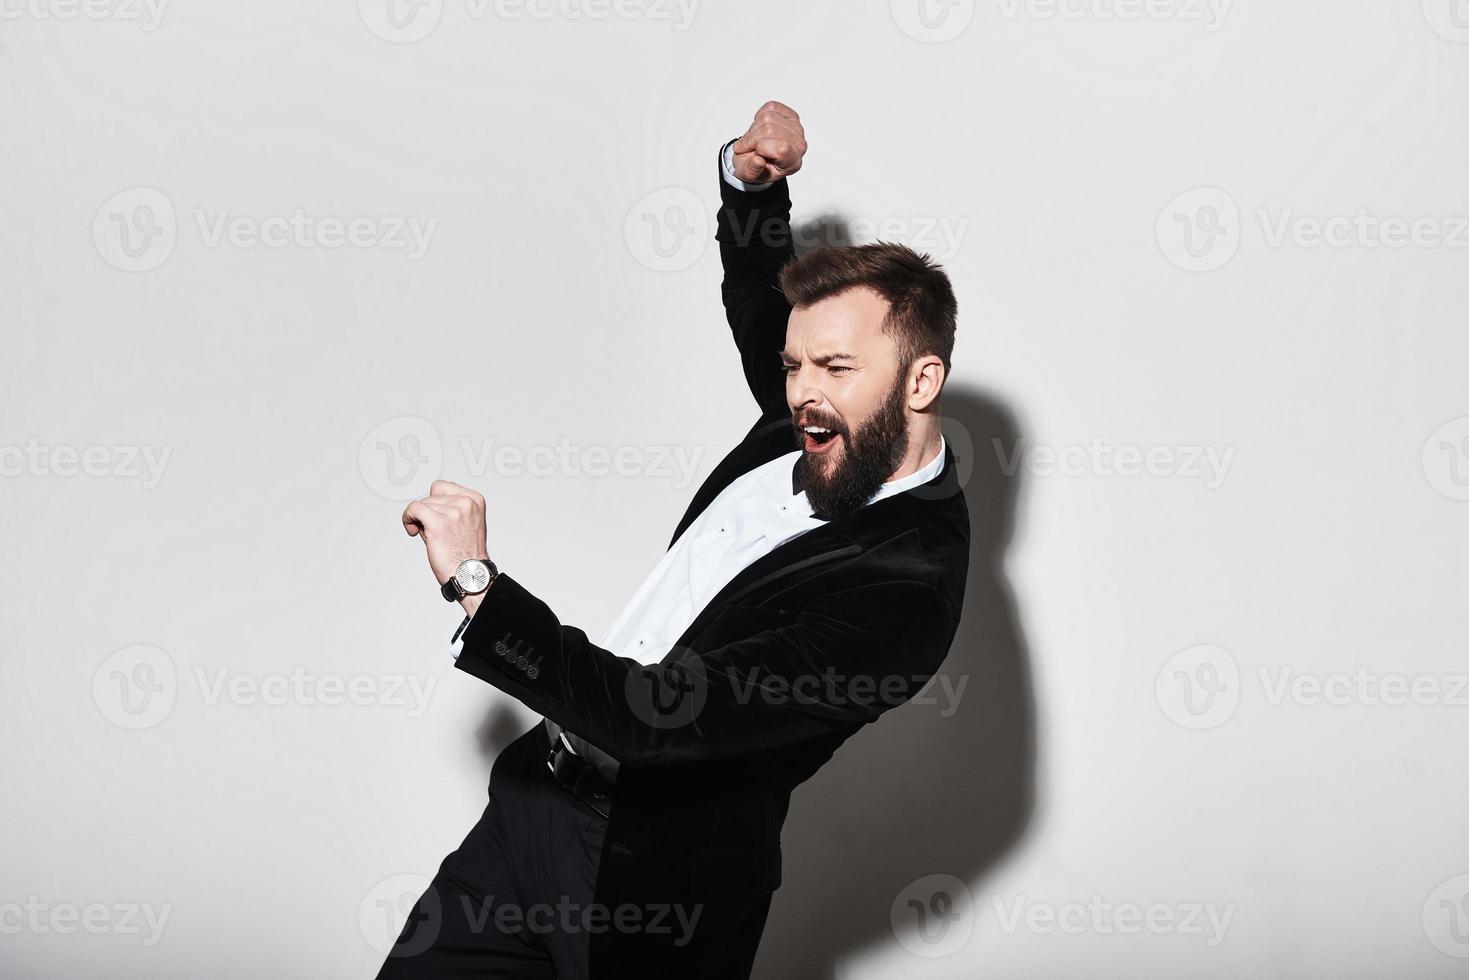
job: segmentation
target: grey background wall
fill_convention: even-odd
[[[901,239],[947,264],[962,314],[944,429],[964,457],[977,539],[965,622],[941,684],[857,737],[797,800],[786,836],[788,864],[757,974],[779,977],[1463,976],[1469,951],[1463,551],[1469,521],[1468,134],[1469,7],[1460,1],[1044,0],[806,2],[372,0],[326,3],[7,0],[0,4],[0,284],[3,288],[0,763],[0,972],[9,977],[370,977],[396,917],[479,814],[493,757],[533,716],[449,663],[456,620],[397,521],[402,502],[440,474],[486,492],[492,554],[569,622],[600,634],[654,562],[693,490],[753,419],[719,306],[713,153],[769,97],[801,110],[813,147],[792,188],[804,241]]]

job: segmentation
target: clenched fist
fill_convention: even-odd
[[[733,165],[736,176],[742,181],[749,183],[772,182],[800,171],[807,146],[803,127],[796,112],[780,102],[768,101],[759,109],[747,131],[733,146]]]
[[[487,559],[485,500],[477,491],[446,480],[436,480],[431,484],[429,496],[410,502],[403,512],[402,523],[408,535],[421,537],[425,544],[430,567],[440,585],[446,582],[466,559]],[[478,606],[482,595],[472,595],[461,598],[461,603],[471,615]]]

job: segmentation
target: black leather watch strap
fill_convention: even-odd
[[[453,602],[458,601],[464,594],[455,577],[451,575],[441,588],[441,594],[446,601]]]

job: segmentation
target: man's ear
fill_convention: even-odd
[[[915,359],[909,368],[907,382],[907,407],[916,412],[924,411],[938,397],[944,382],[946,373],[941,359],[935,355],[926,355]]]

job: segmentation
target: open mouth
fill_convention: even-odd
[[[836,441],[838,434],[833,430],[820,426],[809,425],[801,427],[804,434],[803,445],[804,451],[820,454],[825,453]]]

